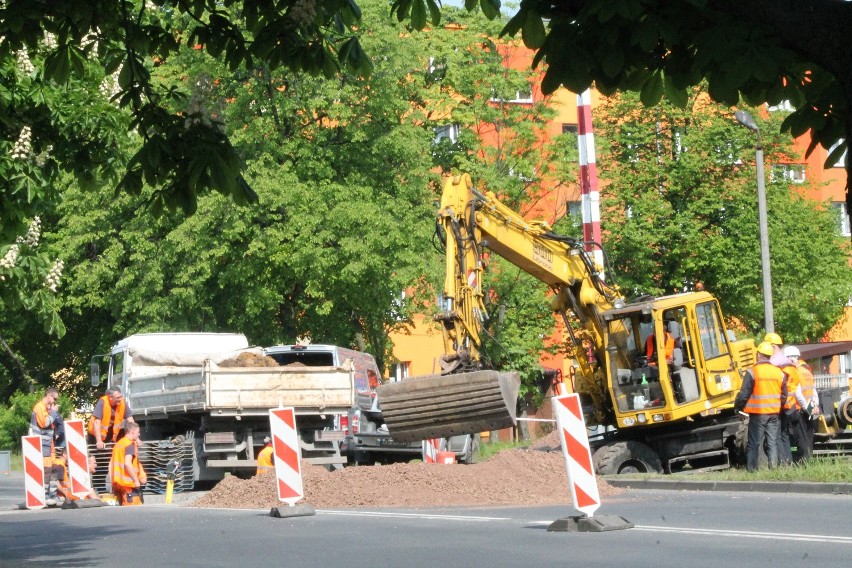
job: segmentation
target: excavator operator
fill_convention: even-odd
[[[674,339],[670,331],[670,321],[666,321],[664,335],[664,354],[668,364],[672,364],[675,345]],[[651,333],[646,340],[646,354],[649,366],[657,366],[657,352],[656,333]]]

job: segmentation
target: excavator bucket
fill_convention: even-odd
[[[520,383],[520,378],[517,372],[503,373],[490,370],[485,370],[456,374],[413,377],[400,382],[388,383],[377,388],[377,395],[383,418],[393,439],[400,442],[410,442],[434,438],[446,438],[457,435],[471,434],[514,426],[516,422],[516,406]]]

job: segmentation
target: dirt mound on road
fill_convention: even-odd
[[[306,503],[318,508],[369,507],[373,508],[396,507],[495,506],[572,504],[561,450],[517,449],[501,451],[484,462],[471,465],[442,465],[418,463],[350,467],[334,472],[303,462],[302,469]],[[208,493],[194,502],[194,506],[207,507],[260,509],[280,506],[273,474],[261,474],[245,481],[230,475]],[[598,480],[601,496],[617,494],[622,491]],[[536,448],[549,448],[553,440],[543,439],[536,443]]]

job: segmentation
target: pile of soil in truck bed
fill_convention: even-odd
[[[302,473],[305,497],[301,502],[320,508],[482,506],[496,506],[572,504],[563,457],[554,433],[535,442],[531,448],[515,448],[502,451],[483,462],[470,465],[446,465],[414,463],[349,467],[333,472],[302,461]],[[193,506],[204,507],[261,509],[280,506],[273,473],[267,473],[245,480],[229,475],[205,495],[195,501]],[[617,494],[622,491],[598,480],[601,496]]]

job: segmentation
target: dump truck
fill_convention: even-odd
[[[148,490],[156,492],[165,487],[169,475],[173,477],[176,491],[189,489],[199,482],[216,482],[228,471],[242,477],[254,474],[257,455],[269,433],[269,408],[294,407],[302,459],[332,469],[342,467],[346,461],[339,451],[344,432],[339,428],[340,420],[354,404],[356,366],[351,357],[321,366],[281,365],[260,348],[250,348],[245,335],[206,333],[150,333],[132,335],[117,342],[107,354],[95,356],[92,361],[92,385],[102,385],[101,366],[106,363],[106,387],[120,387],[133,413],[133,417],[142,427],[140,458],[149,474]],[[109,446],[106,450],[93,450],[100,464],[108,461]]]
[[[397,440],[442,437],[492,429],[489,425],[514,425],[518,389],[516,374],[485,369],[480,352],[483,322],[489,317],[481,282],[489,250],[548,285],[552,309],[560,317],[568,340],[564,350],[576,361],[576,373],[565,389],[579,394],[587,425],[598,434],[592,437],[593,462],[601,474],[726,468],[743,456],[745,424],[732,407],[744,373],[756,360],[754,340],[737,340],[724,326],[724,316],[717,300],[706,291],[693,291],[662,297],[645,296],[628,303],[617,287],[604,279],[604,268],[596,263],[589,249],[600,245],[556,233],[547,222],[526,220],[499,201],[492,192],[476,190],[468,174],[446,178],[436,221],[438,237],[445,247],[446,268],[441,311],[435,316],[443,331],[445,352],[441,360],[442,373],[378,387],[377,392],[390,433]]]

